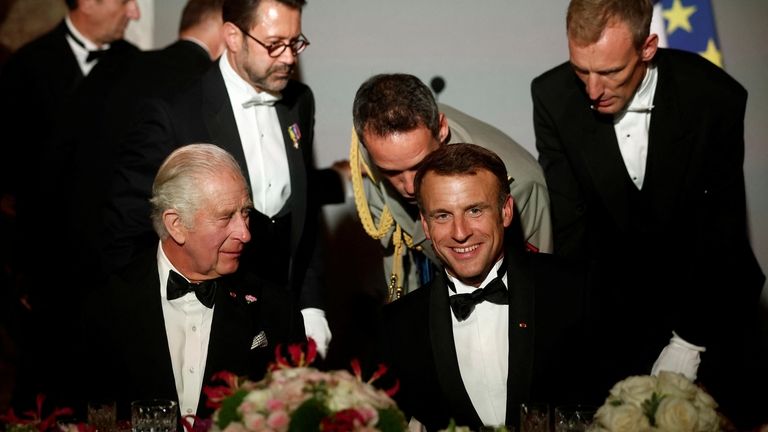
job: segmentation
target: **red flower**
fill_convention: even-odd
[[[42,432],[46,431],[55,425],[58,417],[66,415],[72,415],[73,412],[71,408],[59,408],[55,407],[53,411],[47,417],[43,418],[43,404],[45,397],[43,394],[37,394],[36,403],[37,408],[36,412],[31,410],[24,413],[26,418],[19,418],[11,408],[5,415],[0,415],[0,422],[10,424],[35,425],[38,431]]]
[[[349,409],[343,410],[336,413],[329,417],[324,418],[321,422],[320,430],[324,432],[348,432],[353,430],[357,427],[364,425],[366,421],[363,415],[355,409]]]
[[[206,406],[214,409],[218,408],[225,399],[231,396],[240,388],[240,384],[238,376],[228,371],[221,371],[214,374],[211,378],[212,381],[224,381],[225,385],[215,386],[204,386],[203,391],[207,397]]]
[[[279,369],[285,369],[297,367],[306,367],[313,363],[317,354],[317,345],[313,338],[309,337],[307,339],[307,347],[306,354],[302,348],[302,344],[290,344],[288,347],[288,352],[290,356],[290,362],[282,355],[282,344],[278,344],[275,349],[275,353],[276,363],[270,364],[269,371],[273,371]]]

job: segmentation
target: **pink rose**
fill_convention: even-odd
[[[290,418],[285,411],[280,410],[270,413],[267,419],[267,425],[277,431],[286,431],[290,422]]]
[[[266,407],[268,411],[276,411],[285,410],[285,402],[281,400],[277,399],[271,399],[266,402]]]

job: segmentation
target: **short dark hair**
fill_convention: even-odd
[[[381,74],[373,76],[364,82],[357,91],[353,104],[353,122],[356,134],[363,145],[363,133],[367,131],[377,136],[386,136],[393,133],[410,131],[420,126],[428,127],[434,138],[438,138],[440,128],[438,107],[431,91],[423,82],[413,75],[396,73],[392,74]]]
[[[633,44],[637,50],[641,49],[650,32],[650,25],[653,13],[653,4],[651,0],[571,0],[568,9],[566,21],[568,38],[580,44],[591,44],[597,42],[606,26],[614,20],[626,21],[633,36]]]
[[[222,9],[223,22],[230,22],[242,29],[248,30],[255,22],[255,14],[262,0],[225,0]],[[289,7],[301,10],[306,3],[306,0],[273,0]]]
[[[419,209],[423,211],[423,198],[421,194],[421,185],[424,178],[428,173],[433,172],[438,175],[446,176],[451,175],[476,175],[478,171],[485,170],[494,175],[497,181],[500,210],[510,193],[509,183],[507,177],[507,171],[503,161],[497,154],[483,147],[474,144],[464,143],[455,143],[441,146],[425,158],[418,169],[414,181],[415,193]]]
[[[188,0],[182,12],[179,29],[180,33],[195,26],[205,21],[210,16],[214,14],[221,15],[222,11],[222,6],[225,0]]]
[[[78,0],[65,0],[65,3],[68,9],[70,10],[74,10],[77,8],[78,4]]]

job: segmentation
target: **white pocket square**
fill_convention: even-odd
[[[254,337],[252,342],[251,349],[253,349],[263,347],[267,347],[268,345],[268,341],[266,335],[264,331],[261,331]]]

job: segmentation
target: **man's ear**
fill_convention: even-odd
[[[438,140],[441,144],[445,144],[450,132],[448,122],[446,117],[442,111],[439,115],[439,123]]]
[[[426,219],[424,215],[420,212],[420,217],[423,230],[425,234],[427,240],[431,240],[430,234],[429,233],[428,224]]]
[[[187,234],[187,229],[184,225],[176,209],[168,209],[163,212],[163,222],[166,229],[175,242],[182,246],[185,243]]]
[[[506,229],[510,225],[513,219],[514,209],[514,203],[511,195],[507,195],[506,199],[502,208],[502,219],[503,225]]]
[[[658,35],[652,33],[648,37],[644,43],[641,50],[641,60],[644,62],[648,62],[652,60],[655,55],[657,51],[659,42]]]
[[[221,31],[223,36],[224,42],[228,51],[235,53],[242,50],[243,40],[244,36],[241,30],[234,24],[230,22],[225,22],[222,27]]]

